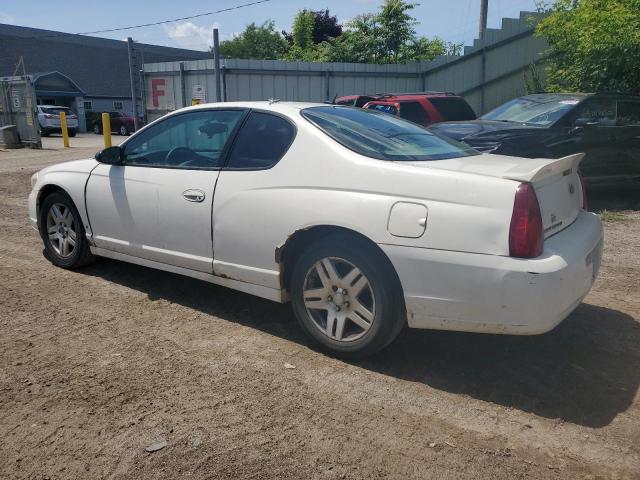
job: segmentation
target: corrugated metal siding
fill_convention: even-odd
[[[544,40],[533,36],[533,26],[539,15],[523,11],[518,19],[503,19],[502,29],[488,29],[484,40],[475,40],[473,46],[465,47],[465,55],[461,57],[439,57],[432,61],[406,64],[377,65],[369,64],[292,62],[269,60],[224,59],[220,64],[224,72],[223,94],[227,101],[244,100],[266,100],[272,98],[284,100],[321,102],[343,95],[388,92],[414,92],[426,90],[447,91],[463,95],[479,115],[510,99],[525,94],[524,73],[532,63],[541,63],[546,46]],[[144,64],[148,119],[153,119],[171,110],[190,104],[195,85],[204,86],[206,103],[215,101],[215,82],[212,59],[191,61]],[[153,95],[151,81],[154,77],[163,79],[165,86],[160,88],[162,95]],[[180,74],[180,63],[183,64],[183,81]],[[153,105],[154,97],[159,104]]]

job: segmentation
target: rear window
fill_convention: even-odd
[[[380,113],[376,111],[345,107],[324,106],[306,108],[301,111],[302,116],[318,127],[329,136],[346,147],[360,154],[371,158],[396,161],[428,161],[460,157],[479,154],[478,152],[460,143],[439,136],[430,131],[415,124],[397,117]]]
[[[473,120],[477,118],[473,110],[463,98],[457,97],[432,97],[427,100],[443,115],[445,121],[452,121]]]
[[[68,114],[72,113],[71,109],[67,107],[41,107],[43,113],[53,114],[58,115],[62,112],[64,112]]]

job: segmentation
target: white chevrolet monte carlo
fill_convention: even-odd
[[[64,268],[75,268],[102,256],[194,277],[279,302],[290,302],[303,329],[324,348],[342,355],[368,355],[388,345],[404,327],[510,334],[541,334],[553,328],[574,310],[591,288],[599,268],[604,233],[598,216],[585,211],[578,167],[581,154],[557,160],[519,158],[482,154],[394,116],[360,109],[318,104],[266,102],[236,102],[189,107],[172,113],[148,125],[119,146],[100,151],[95,158],[68,162],[45,168],[33,176],[28,208],[31,224],[39,230],[50,262]]]

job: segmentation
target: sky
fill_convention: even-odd
[[[78,33],[159,21],[214,11],[250,2],[252,0],[218,0],[206,2],[199,0],[162,1],[134,0],[111,0],[107,2],[90,2],[86,0],[68,0],[53,3],[41,0],[1,0],[0,5],[0,22],[72,33]],[[199,50],[206,50],[211,44],[211,28],[218,27],[221,40],[229,39],[241,32],[248,23],[255,22],[259,24],[270,19],[274,20],[277,28],[289,31],[296,12],[301,9],[319,10],[327,8],[343,23],[359,14],[376,11],[383,2],[379,0],[271,0],[266,3],[255,5],[229,12],[158,26],[94,35],[122,40],[129,36],[140,42]],[[447,41],[470,44],[477,35],[480,0],[413,0],[419,4],[412,12],[419,22],[416,28],[417,33],[431,38],[437,36]],[[517,17],[521,10],[535,11],[537,0],[489,0],[488,28],[498,28],[502,17]]]

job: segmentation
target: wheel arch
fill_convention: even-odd
[[[289,294],[291,290],[291,275],[296,261],[308,246],[321,239],[337,236],[350,237],[367,245],[379,254],[394,274],[396,285],[400,289],[400,293],[404,296],[402,286],[396,270],[393,264],[387,255],[375,242],[365,235],[349,228],[335,225],[315,225],[313,226],[297,229],[287,237],[286,241],[275,249],[275,260],[279,267],[281,288]]]
[[[36,200],[36,214],[39,221],[42,203],[46,197],[55,192],[61,192],[68,196],[72,200],[70,194],[64,188],[59,185],[51,183],[42,186],[38,192]]]

